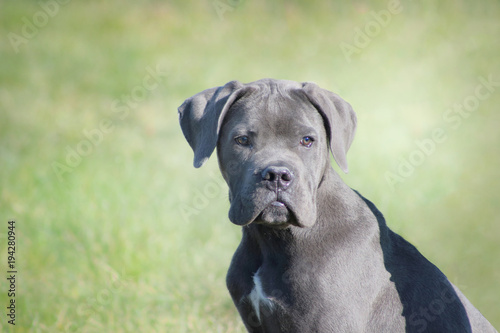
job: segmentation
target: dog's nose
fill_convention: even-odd
[[[269,189],[274,190],[286,190],[292,182],[293,178],[293,174],[289,169],[285,167],[273,166],[269,166],[262,171],[261,175],[263,180],[265,180],[267,185]]]

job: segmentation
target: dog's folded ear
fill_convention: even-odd
[[[213,152],[217,144],[218,137],[224,116],[233,103],[246,92],[245,85],[237,81],[232,81],[222,86],[205,90],[187,99],[178,109],[180,125],[183,133],[194,153],[194,167],[199,168],[206,162]]]
[[[348,168],[346,154],[353,140],[356,129],[357,121],[357,117],[350,104],[334,93],[321,88],[314,83],[308,82],[304,82],[302,88],[309,100],[320,113],[324,120],[326,129],[329,136],[330,146],[334,159],[342,170],[347,174]]]

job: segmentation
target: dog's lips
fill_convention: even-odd
[[[293,212],[285,201],[279,200],[273,200],[265,206],[261,212],[254,221],[257,223],[262,224],[274,227],[287,227],[288,225],[295,224],[296,219]]]
[[[279,207],[285,207],[286,209],[286,205],[283,202],[279,201],[275,201],[271,203],[272,206]]]
[[[237,196],[237,200],[232,199],[229,215],[230,220],[235,224],[241,226],[245,226],[255,223],[278,228],[284,228],[291,226],[303,227],[303,223],[297,218],[301,215],[295,211],[294,199],[291,193],[279,191],[275,192],[267,190],[262,191],[254,191],[246,193],[242,196],[241,194]]]

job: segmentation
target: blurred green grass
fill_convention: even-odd
[[[8,37],[11,32],[22,36],[23,18],[30,20],[43,9],[37,1],[8,1],[0,3],[0,217],[4,226],[0,228],[0,266],[5,272],[7,220],[17,220],[18,280],[16,332],[240,332],[244,330],[224,285],[225,273],[241,232],[227,220],[227,195],[213,157],[201,170],[192,169],[192,153],[178,126],[176,109],[187,96],[234,79],[247,82],[266,77],[311,81],[338,93],[351,103],[358,114],[359,128],[349,155],[350,173],[343,176],[346,182],[377,204],[393,229],[413,243],[451,279],[497,328],[500,269],[499,151],[500,91],[495,91],[454,130],[442,118],[446,110],[474,93],[479,77],[500,79],[499,3],[493,0],[476,3],[465,1],[401,1],[403,10],[348,62],[338,44],[354,42],[356,28],[363,29],[373,18],[370,13],[386,9],[387,1],[356,1],[349,5],[312,1],[267,2],[262,0],[223,2],[231,9],[219,16],[213,1],[107,1],[67,2],[15,53]],[[435,128],[444,128],[448,137],[405,179],[392,188],[385,177],[417,148],[416,141],[428,139]],[[75,149],[86,139],[84,132],[96,129],[105,118],[114,126],[61,181],[53,169],[53,162],[65,164],[68,147]],[[149,68],[159,68],[163,75],[159,86],[145,92],[122,120],[115,106],[142,85]],[[0,279],[0,304],[7,304],[7,281]],[[13,332],[2,314],[0,331]]]

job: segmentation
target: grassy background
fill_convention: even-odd
[[[5,273],[7,220],[16,219],[18,280],[16,332],[238,332],[244,331],[224,284],[225,273],[240,236],[240,229],[227,221],[227,194],[213,157],[201,170],[192,169],[192,153],[178,126],[176,109],[184,99],[202,90],[235,79],[245,82],[268,77],[317,82],[321,86],[337,92],[352,104],[358,115],[359,125],[356,138],[348,156],[350,171],[344,180],[378,205],[392,228],[413,243],[450,278],[498,329],[500,325],[498,301],[500,294],[500,200],[499,155],[500,93],[498,86],[454,128],[442,117],[450,107],[471,99],[482,77],[500,81],[500,3],[496,1],[401,1],[402,11],[347,60],[340,43],[355,45],[357,30],[374,25],[373,13],[388,9],[387,1],[354,1],[348,5],[317,1],[209,1],[68,1],[49,17],[37,1],[4,0],[0,5],[0,266]],[[411,172],[393,187],[386,179],[388,171],[397,174],[398,167],[418,150],[416,142],[431,138],[435,128],[442,128],[447,137]],[[61,175],[54,171],[54,162],[65,166],[68,151],[79,149],[85,154]],[[103,121],[113,128],[94,137],[95,144],[87,145],[85,133],[95,133]],[[146,91],[143,83],[153,69],[161,83]],[[7,280],[0,278],[0,306],[7,306]],[[13,332],[2,309],[0,332]],[[16,49],[11,42],[12,32],[26,39]],[[136,101],[125,107],[129,95],[134,94]],[[23,26],[36,23],[35,30]]]

